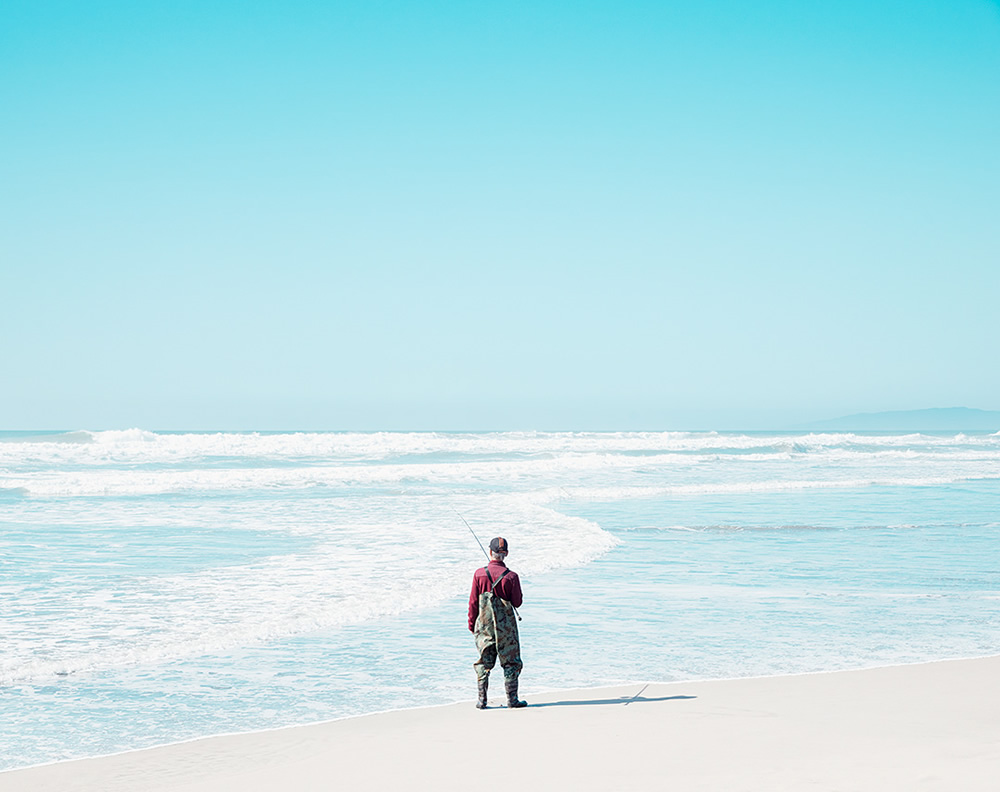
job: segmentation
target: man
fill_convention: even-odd
[[[469,601],[468,626],[475,636],[479,659],[474,665],[478,683],[478,699],[476,707],[484,710],[487,706],[488,677],[498,658],[503,669],[508,708],[518,708],[527,706],[526,702],[518,700],[518,678],[522,667],[517,626],[514,609],[522,604],[522,592],[517,574],[507,568],[504,561],[509,549],[507,541],[501,536],[490,541],[490,563],[475,572]]]

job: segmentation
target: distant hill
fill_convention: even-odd
[[[867,413],[856,414],[809,424],[804,428],[822,430],[897,431],[963,431],[1000,431],[1000,411],[989,411],[960,407],[902,411]]]

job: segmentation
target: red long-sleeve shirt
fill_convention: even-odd
[[[517,573],[509,570],[503,562],[491,560],[488,566],[489,574],[495,584],[505,570],[507,572],[496,586],[494,590],[502,599],[510,601],[515,608],[522,605],[522,591]],[[470,631],[474,630],[475,622],[479,612],[479,595],[484,592],[489,591],[491,585],[487,577],[485,568],[478,568],[474,574],[469,602],[468,615],[468,626]]]

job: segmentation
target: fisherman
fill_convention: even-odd
[[[478,683],[478,699],[476,707],[481,710],[487,708],[488,677],[498,658],[503,669],[508,708],[526,707],[527,703],[518,699],[518,678],[522,667],[517,626],[514,609],[522,605],[522,593],[518,575],[506,567],[504,560],[508,553],[509,545],[503,537],[496,537],[490,543],[490,561],[487,566],[476,570],[473,580],[468,612],[468,626],[475,636],[479,659],[474,665]]]

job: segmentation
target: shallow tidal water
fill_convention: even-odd
[[[484,542],[501,532],[513,546],[509,564],[523,577],[522,692],[593,685],[797,673],[1000,653],[1000,436],[989,435],[682,433],[316,434],[162,434],[137,431],[0,437],[0,611],[5,627],[0,666],[0,769],[114,752],[218,733],[257,730],[391,709],[472,699],[474,650],[465,617],[469,582],[483,555],[458,514],[468,519]]]

